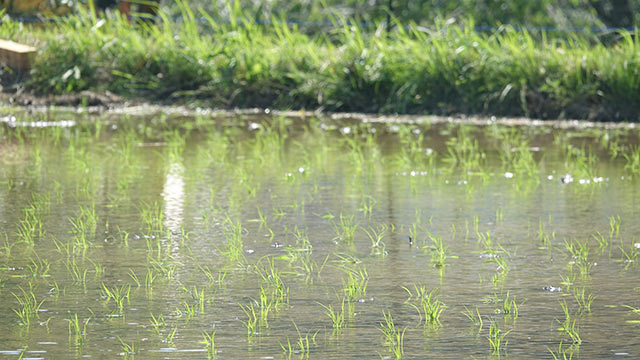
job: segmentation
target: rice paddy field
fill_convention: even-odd
[[[562,127],[536,124],[516,125],[481,118],[477,125],[426,117],[380,118],[263,113],[178,115],[158,113],[139,115],[19,112],[0,117],[0,359],[134,358],[143,359],[307,359],[383,358],[388,359],[583,359],[640,358],[639,214],[640,134],[633,125]]]

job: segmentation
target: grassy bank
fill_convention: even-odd
[[[156,26],[133,25],[119,18],[104,20],[85,14],[71,17],[58,24],[31,28],[6,20],[0,24],[0,37],[15,39],[39,47],[30,76],[21,78],[21,85],[34,92],[42,94],[78,92],[83,90],[110,91],[120,95],[166,102],[176,102],[228,107],[323,108],[327,110],[393,113],[471,113],[548,118],[563,117],[638,121],[640,112],[640,41],[632,34],[623,34],[615,45],[604,45],[592,39],[561,39],[507,29],[494,33],[478,33],[456,24],[443,25],[429,30],[410,26],[396,27],[388,33],[382,29],[365,31],[357,26],[336,27],[316,35],[306,35],[285,24],[259,25],[242,17],[238,9],[228,22],[198,21],[202,14],[183,9],[186,21],[176,22],[167,19]]]

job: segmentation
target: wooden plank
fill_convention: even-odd
[[[0,39],[0,63],[11,68],[11,69],[19,71],[28,71],[30,67],[30,55],[36,51],[36,48],[26,45],[10,41]]]

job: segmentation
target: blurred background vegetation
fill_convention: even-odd
[[[385,22],[389,17],[397,19],[402,23],[414,22],[419,25],[428,26],[447,18],[473,19],[476,26],[492,27],[507,24],[515,26],[548,28],[617,27],[634,27],[638,25],[639,16],[635,15],[640,11],[640,0],[460,0],[454,1],[448,0],[238,0],[236,5],[241,8],[244,15],[259,21],[267,21],[275,17],[301,23],[301,26],[310,28],[327,23],[337,15],[363,22]],[[0,0],[0,8],[6,9],[8,13],[19,16],[56,15],[67,13],[78,5],[85,6],[89,0]],[[217,18],[229,17],[227,2],[222,0],[185,0],[193,9],[200,8]],[[161,0],[161,7],[170,14],[177,15],[181,12],[175,0]],[[117,0],[104,1],[94,0],[100,5],[115,4]]]

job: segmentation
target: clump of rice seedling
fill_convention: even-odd
[[[390,312],[383,311],[384,322],[380,322],[379,326],[380,326],[379,330],[382,332],[384,339],[384,345],[386,345],[389,351],[395,359],[402,359],[404,352],[404,337],[406,328],[401,330],[395,326],[394,321],[392,317]]]
[[[483,327],[483,321],[482,317],[479,312],[478,308],[476,307],[474,312],[470,310],[465,306],[465,310],[466,311],[462,312],[474,325],[474,326],[478,327],[478,331],[481,331]]]
[[[591,313],[591,306],[596,297],[591,293],[587,293],[585,287],[583,287],[579,290],[574,288],[573,295],[578,305],[581,312]]]
[[[561,326],[557,329],[563,332],[569,337],[573,344],[580,345],[582,341],[579,331],[579,325],[576,318],[575,320],[570,313],[566,301],[563,300],[560,304],[564,314],[566,318],[561,322],[559,319],[558,322]]]
[[[36,296],[29,282],[30,286],[29,291],[25,290],[24,288],[20,287],[21,293],[20,295],[13,293],[12,294],[18,302],[20,306],[19,309],[13,309],[14,313],[18,316],[20,321],[22,325],[29,327],[32,319],[38,318],[38,314],[41,307],[45,300],[45,298],[38,302]]]
[[[437,288],[430,291],[427,290],[426,286],[420,286],[414,284],[415,295],[409,288],[403,286],[403,288],[409,295],[409,297],[405,303],[417,310],[420,316],[420,321],[425,326],[440,326],[440,317],[442,312],[448,307],[438,299],[436,295],[437,293]]]
[[[315,338],[319,331],[316,331],[311,337],[309,332],[304,335],[302,335],[296,323],[292,322],[295,328],[298,335],[298,339],[294,346],[287,335],[287,345],[280,343],[280,345],[284,353],[290,357],[294,354],[298,354],[302,357],[308,357],[310,349],[310,344],[313,343],[315,344]]]
[[[72,337],[76,345],[81,345],[84,341],[85,337],[87,334],[87,326],[92,316],[88,317],[83,323],[78,317],[78,314],[76,313],[68,319],[64,319],[68,322],[69,337],[71,342]]]
[[[217,358],[217,351],[215,345],[215,329],[213,329],[209,332],[203,331],[202,334],[203,340],[199,342],[204,345],[207,351],[209,359],[214,360]]]
[[[123,313],[125,300],[128,303],[130,295],[131,287],[130,285],[115,286],[112,288],[107,287],[106,284],[102,283],[102,294],[106,299],[106,303],[113,301],[114,303],[114,312]]]
[[[354,222],[354,216],[347,217],[340,213],[339,220],[337,223],[332,221],[332,225],[336,234],[336,240],[340,240],[350,244],[353,241],[355,233],[360,224]]]
[[[513,330],[511,329],[505,332],[499,328],[498,324],[494,321],[492,321],[489,330],[489,334],[487,338],[489,341],[491,350],[493,355],[500,355],[508,345],[508,341],[505,341],[505,337]]]
[[[371,227],[370,226],[368,230],[363,228],[363,230],[369,238],[371,242],[371,251],[373,255],[377,255],[384,256],[387,254],[385,247],[385,243],[382,241],[388,231],[389,227],[385,224],[381,224],[375,228]]]

